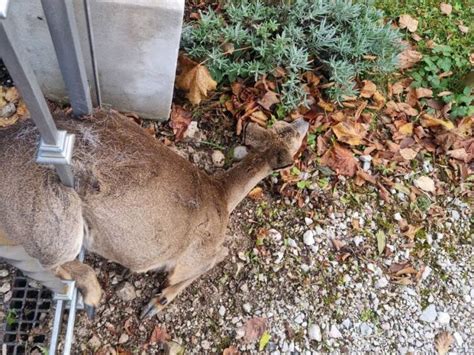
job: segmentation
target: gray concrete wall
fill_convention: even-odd
[[[89,0],[91,7],[92,22],[94,34],[96,56],[103,104],[122,111],[133,111],[144,117],[162,120],[168,119],[171,105],[184,6],[184,0]],[[67,100],[64,83],[62,79],[40,0],[14,0],[11,4],[8,16],[15,29],[16,39],[23,48],[36,74],[46,96],[55,100]],[[94,91],[92,69],[84,10],[82,0],[73,0],[76,11],[78,27],[91,90]]]

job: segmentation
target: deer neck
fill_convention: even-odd
[[[226,172],[219,178],[226,194],[227,199],[228,213],[232,212],[235,207],[239,204],[257,184],[271,173],[272,169],[267,158],[269,153],[268,151],[263,154],[259,153],[250,153],[240,162],[235,166]]]

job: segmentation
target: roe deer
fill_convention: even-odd
[[[273,171],[291,166],[308,128],[308,123],[301,119],[292,123],[278,122],[269,130],[252,123],[245,127],[244,144],[250,147],[250,154],[226,172],[211,177],[146,133],[137,125],[115,112],[97,112],[94,117],[78,120],[56,114],[56,121],[59,127],[77,135],[73,162],[75,189],[61,185],[53,168],[37,165],[33,159],[39,133],[31,122],[25,122],[12,127],[0,130],[0,257],[34,260],[41,267],[60,278],[75,280],[82,295],[90,318],[100,300],[102,291],[92,268],[75,259],[83,245],[87,250],[124,266],[134,272],[144,272],[155,269],[166,271],[168,276],[161,290],[142,312],[142,317],[152,316],[161,310],[195,279],[209,270],[227,255],[227,249],[223,245],[229,214],[257,183]]]

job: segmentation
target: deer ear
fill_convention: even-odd
[[[266,146],[270,137],[270,132],[256,124],[257,123],[249,122],[245,127],[244,131],[243,144],[255,149]]]

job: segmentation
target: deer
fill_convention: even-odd
[[[158,270],[167,273],[166,280],[142,311],[141,319],[151,317],[161,311],[182,291],[196,279],[224,260],[228,253],[224,243],[229,216],[236,207],[260,181],[273,172],[292,166],[310,125],[302,117],[292,122],[278,121],[268,130],[250,121],[243,130],[243,143],[248,149],[248,154],[228,170],[212,175],[206,173],[146,132],[138,125],[116,111],[97,111],[94,115],[76,119],[55,111],[54,116],[57,126],[75,134],[76,141],[72,164],[75,180],[74,188],[61,185],[52,167],[35,164],[35,148],[40,134],[30,120],[0,130],[0,256],[7,259],[14,254],[23,261],[33,261],[45,272],[61,280],[74,280],[83,298],[87,315],[92,319],[101,300],[102,290],[93,267],[76,259],[82,248],[125,267],[136,273]]]

